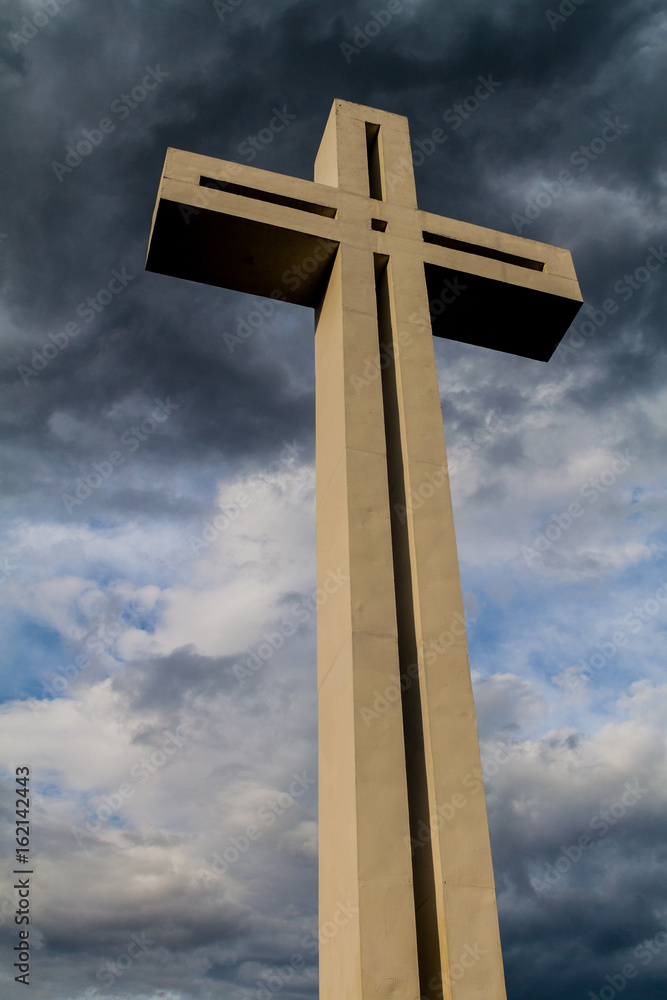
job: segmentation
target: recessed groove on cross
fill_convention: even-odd
[[[199,182],[200,186],[220,190],[224,190],[230,193],[296,209],[331,218],[335,218],[337,209],[305,201],[228,182],[221,182],[213,178],[201,177]]]
[[[317,586],[334,570],[346,581],[318,612],[320,919],[325,927],[344,906],[352,914],[320,950],[320,1000],[505,1000],[504,978],[439,395],[431,334],[547,361],[582,303],[569,252],[418,210],[406,118],[339,100],[333,106],[316,161],[313,182],[172,149],[168,150],[156,207],[147,264],[150,270],[315,307],[317,522]]]
[[[410,677],[410,666],[418,662],[418,649],[410,554],[410,541],[407,521],[402,515],[407,505],[403,444],[401,440],[400,388],[397,382],[395,365],[385,363],[382,369],[382,391],[387,459],[394,587],[396,607],[399,669],[401,683],[408,814],[411,841],[418,845],[422,829],[429,830],[431,822],[419,676]],[[429,844],[411,851],[418,961],[421,997],[429,996],[428,982],[442,980],[442,966],[438,944],[436,888],[433,856]],[[387,256],[375,255],[376,293],[380,357],[393,358],[397,345],[397,331],[393,322],[391,264]]]
[[[386,194],[385,174],[384,170],[381,143],[381,130],[378,124],[365,122],[366,133],[369,191],[370,197],[380,201],[385,200]]]
[[[497,260],[538,271],[542,271],[546,268],[544,262],[533,260],[490,247],[480,246],[438,234],[423,232],[422,236],[425,242],[445,247],[465,253],[474,254],[491,259]]]

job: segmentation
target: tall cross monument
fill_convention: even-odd
[[[154,215],[147,267],[153,271],[315,308],[317,551],[318,587],[336,570],[346,580],[318,612],[320,999],[333,1000],[505,1000],[505,991],[494,882],[432,334],[546,362],[582,304],[570,252],[418,210],[407,118],[336,99],[316,158],[314,183],[175,149],[168,150]]]

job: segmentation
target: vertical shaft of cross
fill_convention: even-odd
[[[316,383],[317,571],[320,588],[331,566],[343,563],[349,580],[318,612],[320,903],[320,1000],[415,999],[420,995],[411,856],[408,848],[410,832],[402,713],[385,427],[373,254],[367,248],[341,244],[316,321],[315,348]],[[316,179],[367,200],[369,192],[369,139],[365,123],[332,112],[316,162]],[[384,712],[370,724],[366,712],[381,693],[395,693]],[[352,380],[369,365],[378,375],[355,393]],[[336,916],[347,903],[356,911],[335,925]]]
[[[343,246],[339,251],[317,319],[316,335],[317,475],[317,587],[333,590],[318,614],[320,901],[320,1000],[403,998],[417,1000],[419,989],[411,866],[403,731],[400,700],[395,699],[371,726],[362,711],[373,703],[378,692],[400,691],[393,567],[381,380],[375,379],[362,394],[347,391],[351,374],[362,370],[368,359],[377,362],[379,351],[372,253]],[[344,582],[335,589],[326,587],[332,573]]]
[[[316,338],[318,580],[322,587],[329,571],[344,562],[350,581],[321,608],[317,621],[320,721],[320,987],[322,1000],[370,1000],[427,998],[504,1000],[505,992],[488,833],[441,413],[423,262],[399,249],[392,257],[342,244],[318,315]],[[407,128],[398,116],[382,115],[380,124],[333,111],[318,158],[315,178],[360,199],[377,198],[377,217],[389,216],[392,202],[416,207]],[[334,933],[336,915],[349,899],[359,911]],[[371,369],[378,378],[361,377]]]

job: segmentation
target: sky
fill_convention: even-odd
[[[667,534],[665,520],[667,393],[665,386],[667,12],[657,0],[376,0],[118,0],[4,0],[0,12],[2,166],[0,344],[2,433],[0,752],[2,791],[1,995],[25,996],[13,965],[20,942],[14,883],[17,768],[29,768],[30,996],[49,1000],[316,1000],[317,987],[317,716],[315,648],[313,311],[146,272],[143,265],[165,150],[170,146],[308,179],[333,99],[338,97],[408,117],[421,209],[570,249],[586,304],[548,364],[436,338],[435,344],[488,808],[509,1000],[663,999],[667,969],[666,716]],[[256,652],[288,620],[296,632],[262,659]]]

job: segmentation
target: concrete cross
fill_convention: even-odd
[[[471,681],[439,393],[431,334],[547,361],[582,303],[569,251],[419,211],[417,205],[407,118],[336,99],[324,133],[311,182],[173,149],[168,150],[155,212],[147,265],[150,270],[315,308],[317,577],[322,588],[333,570],[345,580],[318,612],[320,1000],[504,1000],[505,991],[490,846]]]

